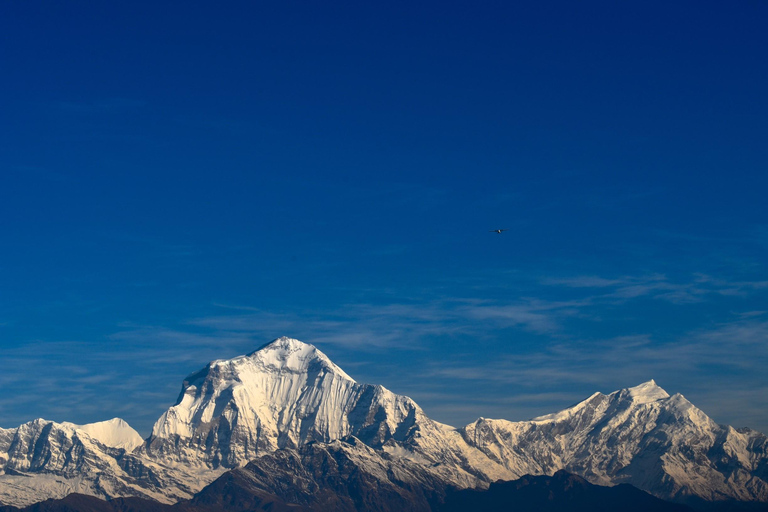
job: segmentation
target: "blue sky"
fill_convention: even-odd
[[[608,392],[653,378],[670,393],[681,392],[719,422],[768,431],[768,215],[766,211],[768,114],[767,3],[745,2],[498,2],[468,3],[236,2],[214,7],[207,3],[8,2],[0,6],[0,113],[0,427],[13,427],[37,417],[83,423],[121,416],[146,436],[157,416],[175,400],[183,377],[214,359],[244,354],[283,334],[315,344],[357,380],[379,384],[414,398],[434,419],[461,426],[480,416],[517,420],[556,411],[598,391]]]

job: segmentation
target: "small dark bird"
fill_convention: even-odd
[[[500,234],[504,231],[506,231],[509,229],[497,229],[493,230],[490,230],[490,232],[494,232]]]

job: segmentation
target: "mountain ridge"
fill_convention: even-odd
[[[171,503],[191,496],[225,473],[278,450],[295,450],[312,443],[326,444],[353,436],[370,449],[420,467],[438,480],[457,488],[487,488],[493,481],[518,479],[525,475],[552,475],[563,469],[602,486],[628,483],[663,498],[681,501],[692,497],[708,500],[768,501],[768,442],[763,434],[718,425],[680,394],[670,395],[652,380],[608,394],[597,393],[562,411],[520,422],[482,418],[460,428],[432,421],[411,398],[396,394],[381,386],[356,382],[316,347],[283,336],[246,355],[213,361],[185,378],[177,402],[158,418],[151,435],[139,445],[133,430],[120,418],[83,426],[35,420],[14,429],[0,429],[0,491],[0,504],[27,505],[36,497],[60,497],[73,491],[102,497],[135,496]]]
[[[419,468],[381,457],[381,452],[368,451],[364,445],[337,441],[327,444],[312,443],[297,450],[287,449],[266,455],[242,468],[229,471],[192,498],[173,505],[166,505],[138,498],[122,498],[106,501],[87,495],[73,494],[58,500],[48,500],[23,508],[0,506],[0,512],[250,512],[260,511],[281,512],[317,512],[331,510],[342,512],[372,511],[381,512],[454,512],[474,510],[508,510],[511,502],[517,512],[541,512],[561,510],[597,512],[619,510],[630,512],[652,510],[660,512],[692,512],[692,508],[663,501],[626,484],[610,488],[592,485],[577,476],[561,471],[551,476],[527,476],[515,481],[493,483],[488,491],[460,490],[447,488],[443,482],[430,480]],[[402,474],[397,478],[397,470],[419,474],[427,480],[402,481]],[[706,512],[736,512],[720,506]],[[386,475],[376,474],[377,470],[389,469]]]

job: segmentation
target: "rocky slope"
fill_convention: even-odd
[[[451,512],[483,510],[488,511],[542,512],[566,510],[576,512],[626,511],[693,512],[688,507],[663,501],[626,484],[613,487],[601,487],[590,484],[580,477],[563,472],[550,476],[525,477],[516,481],[495,483],[486,491],[446,489],[442,482],[423,481],[415,488],[399,481],[400,471],[420,473],[424,470],[381,457],[383,452],[357,453],[356,447],[335,441],[326,445],[314,443],[296,450],[286,449],[262,457],[242,468],[230,471],[208,486],[194,498],[172,506],[137,498],[120,498],[108,502],[86,495],[72,494],[61,500],[49,500],[24,508],[0,507],[0,512],[268,512],[318,512],[332,510],[340,512],[364,511],[369,512]],[[719,507],[709,512],[737,512]],[[437,492],[424,493],[433,484]]]
[[[311,510],[332,510],[342,512],[352,512],[360,510],[374,510],[382,512],[414,512],[430,510],[432,503],[441,502],[445,495],[446,483],[422,465],[375,450],[351,436],[345,440],[326,443],[310,443],[298,449],[285,449],[261,456],[244,467],[230,471],[208,486],[188,502],[189,506],[206,507],[212,510],[232,508],[247,510],[260,506],[269,496],[273,500],[305,507]]]

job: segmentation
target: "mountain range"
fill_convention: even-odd
[[[84,426],[38,419],[12,429],[0,429],[0,505],[26,507],[46,499],[59,499],[74,493],[106,499],[133,497],[166,504],[182,501],[189,507],[235,510],[233,503],[270,503],[273,510],[286,506],[320,510],[427,510],[459,501],[462,493],[488,489],[498,494],[499,481],[521,481],[534,475],[554,479],[558,474],[577,478],[561,485],[633,486],[664,500],[699,504],[735,502],[758,504],[768,502],[768,443],[764,434],[717,424],[680,394],[669,395],[653,381],[607,394],[597,393],[564,411],[520,422],[481,418],[461,428],[432,421],[414,401],[377,385],[358,383],[314,346],[284,336],[243,357],[214,361],[185,379],[176,403],[160,416],[146,440],[120,418]]]

